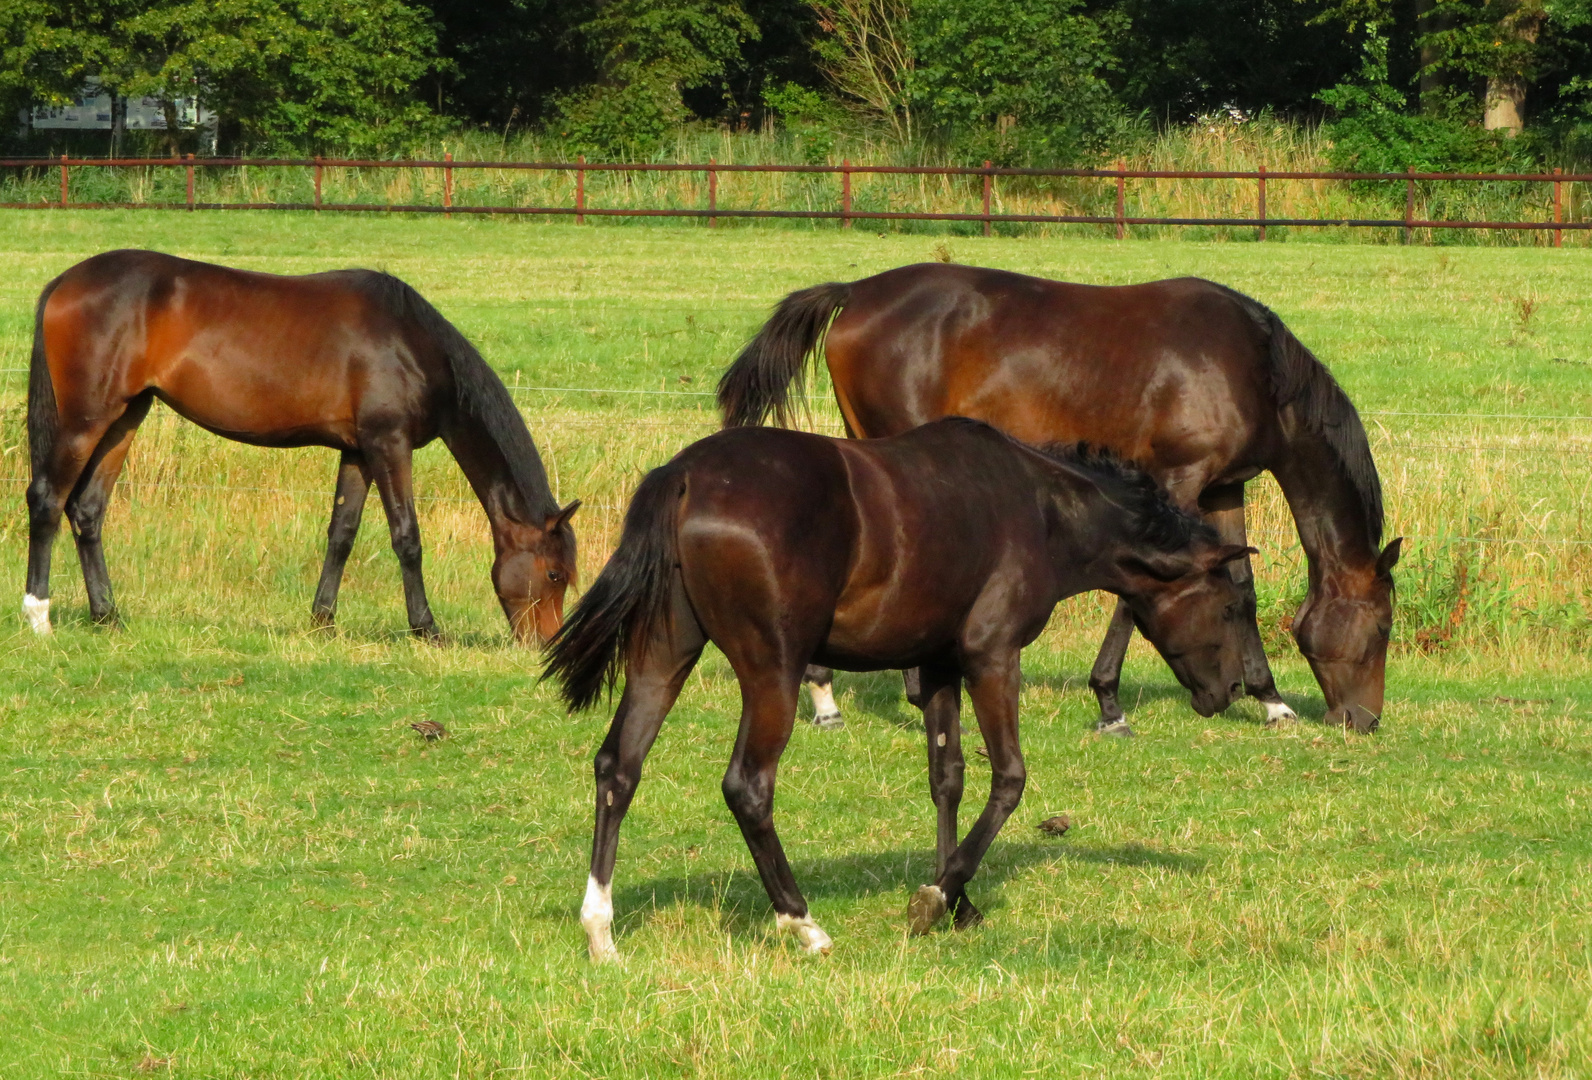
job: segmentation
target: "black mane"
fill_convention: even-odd
[[[1176,506],[1166,491],[1151,475],[1103,448],[1080,442],[1076,444],[1054,443],[1032,448],[1051,461],[1085,474],[1107,499],[1127,512],[1131,529],[1130,538],[1164,552],[1186,548],[1195,538],[1218,539],[1216,531],[1199,517]]]
[[[412,287],[392,275],[376,271],[360,271],[361,284],[380,305],[399,319],[413,322],[436,342],[447,356],[455,384],[457,406],[463,415],[478,423],[502,454],[510,473],[523,498],[529,523],[538,525],[559,512],[542,461],[524,421],[505,385],[463,334]]]

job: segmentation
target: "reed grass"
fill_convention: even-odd
[[[428,583],[449,647],[407,642],[398,574],[373,502],[349,567],[335,634],[308,627],[336,461],[328,451],[252,449],[216,439],[157,407],[141,431],[108,518],[106,547],[127,629],[90,629],[69,540],[56,552],[56,637],[0,630],[0,997],[7,1003],[0,1075],[339,1077],[1084,1075],[1164,1077],[1586,1077],[1592,1056],[1592,900],[1586,891],[1592,674],[1587,661],[1587,423],[1592,401],[1585,373],[1592,270],[1555,251],[1149,243],[697,229],[545,229],[510,221],[318,219],[304,213],[159,215],[110,211],[5,215],[0,303],[0,480],[17,495],[26,472],[21,389],[36,292],[52,274],[98,249],[138,245],[283,273],[379,264],[413,283],[471,336],[516,392],[561,498],[579,497],[584,580],[600,567],[640,473],[717,426],[705,391],[781,294],[934,256],[1107,284],[1196,271],[1266,300],[1331,366],[1367,416],[1395,531],[1408,534],[1383,731],[1369,739],[1320,728],[1320,696],[1280,625],[1303,585],[1296,544],[1270,481],[1250,485],[1265,613],[1279,685],[1307,720],[1273,731],[1249,702],[1202,721],[1154,654],[1136,642],[1123,683],[1139,739],[1097,741],[1085,678],[1106,614],[1099,598],[1071,600],[1026,655],[1022,706],[1029,789],[972,887],[991,921],[978,932],[906,939],[901,911],[933,864],[920,731],[893,675],[840,676],[844,732],[797,728],[780,775],[778,821],[798,877],[838,951],[812,962],[773,934],[766,900],[717,789],[739,706],[729,668],[711,649],[661,735],[622,838],[616,888],[621,969],[590,970],[576,919],[590,829],[590,758],[609,715],[563,716],[529,652],[513,647],[490,590],[486,520],[440,446],[416,461]],[[0,534],[19,587],[26,532],[16,496]],[[1064,841],[1041,840],[1032,823],[1065,810],[1076,824]],[[988,775],[971,755],[968,812],[981,804]],[[438,719],[452,737],[427,746],[408,725]],[[820,379],[810,426],[835,429]]]
[[[1130,169],[1184,171],[1331,171],[1327,140],[1319,128],[1264,117],[1240,123],[1223,120],[1162,129],[1116,159]],[[653,161],[744,165],[800,163],[939,166],[957,163],[940,150],[867,132],[808,133],[782,129],[738,132],[687,127]],[[1552,219],[1551,184],[1437,182],[1416,184],[1416,220],[1543,221]],[[1268,181],[1267,218],[1403,219],[1405,183],[1275,180]],[[1127,217],[1254,218],[1258,212],[1258,185],[1250,180],[1128,180],[1123,208]],[[982,213],[982,177],[853,175],[852,207],[862,212]],[[1115,216],[1117,187],[1112,179],[1002,177],[992,183],[993,213]],[[586,173],[586,206],[609,209],[705,209],[710,203],[706,173]],[[839,210],[842,197],[839,175],[719,174],[716,206],[726,210]],[[469,169],[453,171],[453,204],[504,207],[576,207],[575,173]],[[326,203],[441,206],[446,182],[443,170],[396,167],[378,170],[324,169],[321,196]],[[314,198],[313,175],[307,167],[197,168],[193,198],[200,203],[310,204]],[[71,200],[78,202],[169,204],[186,202],[186,176],[182,168],[79,168],[71,173]],[[560,141],[529,133],[497,138],[485,132],[462,132],[415,150],[416,159],[523,162],[575,160]],[[0,202],[54,203],[60,199],[58,170],[8,170],[0,178]],[[1270,226],[1268,240],[1398,243],[1403,229]],[[1421,243],[1449,245],[1542,246],[1552,243],[1549,233],[1423,230],[1413,237]],[[1256,229],[1230,226],[1131,226],[1134,237],[1251,241]],[[974,235],[983,229],[978,222],[865,221],[858,227],[911,234]],[[1111,235],[1116,227],[1006,223],[997,226],[1004,235],[1065,236]],[[1580,184],[1563,186],[1564,221],[1581,221]],[[781,228],[838,229],[836,221],[784,221]],[[719,227],[766,227],[768,223],[719,220]],[[1571,231],[1564,239],[1574,247],[1587,243],[1585,235]]]

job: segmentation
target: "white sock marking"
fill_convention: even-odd
[[[1277,723],[1285,721],[1297,721],[1297,714],[1285,703],[1277,703],[1264,703],[1267,723]]]
[[[613,911],[611,896],[611,885],[599,885],[594,877],[589,876],[585,897],[581,909],[580,921],[587,934],[590,958],[595,963],[615,962],[620,958],[613,941],[611,930]]]
[[[832,684],[823,685],[811,684],[810,689],[815,709],[815,718],[820,720],[841,715],[833,694]]]
[[[832,949],[832,940],[809,915],[798,918],[776,912],[776,926],[779,931],[795,933],[804,951],[810,954],[828,955]]]
[[[50,600],[37,598],[31,594],[26,594],[23,601],[22,608],[25,617],[31,628],[36,634],[47,635],[51,633],[52,629],[49,616]]]

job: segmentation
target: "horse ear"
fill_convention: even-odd
[[[1215,553],[1214,559],[1210,564],[1210,569],[1214,570],[1229,563],[1236,561],[1250,555],[1257,555],[1261,552],[1256,547],[1233,544],[1220,546]]]
[[[1182,553],[1158,552],[1150,555],[1131,555],[1123,559],[1121,567],[1131,574],[1146,576],[1161,582],[1173,582],[1198,570],[1198,564]]]
[[[555,532],[566,524],[575,512],[582,504],[582,500],[575,499],[555,515],[549,518],[545,527],[545,532],[549,534]]]
[[[1391,577],[1391,571],[1398,561],[1401,553],[1402,537],[1397,537],[1388,544],[1380,554],[1376,562],[1376,570],[1379,576]]]

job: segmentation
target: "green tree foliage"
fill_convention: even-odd
[[[1085,160],[1103,147],[1120,127],[1123,112],[1104,76],[1116,63],[1116,43],[1130,23],[1125,15],[1110,11],[1091,16],[1082,10],[1082,0],[914,0],[909,33],[914,61],[905,92],[920,123],[968,159],[986,158],[1008,164],[1059,164]]]
[[[562,133],[573,147],[601,157],[633,159],[648,157],[659,147],[672,127],[687,117],[682,91],[714,82],[738,58],[743,41],[758,36],[759,30],[736,0],[608,0],[599,7],[597,15],[578,30],[599,63],[601,75],[596,82],[566,96],[560,103]]]
[[[596,0],[424,0],[437,31],[441,61],[428,98],[461,122],[500,129],[536,123],[550,117],[559,94],[593,80],[597,69],[577,30],[596,15]]]
[[[59,101],[76,93],[87,76],[97,76],[114,94],[155,97],[166,104],[169,147],[176,151],[175,101],[191,97],[220,115],[239,140],[255,146],[380,152],[399,148],[434,128],[435,115],[414,97],[415,84],[438,67],[435,34],[424,11],[399,0],[84,0],[63,4],[24,0],[0,0],[0,86],[34,102]]]

